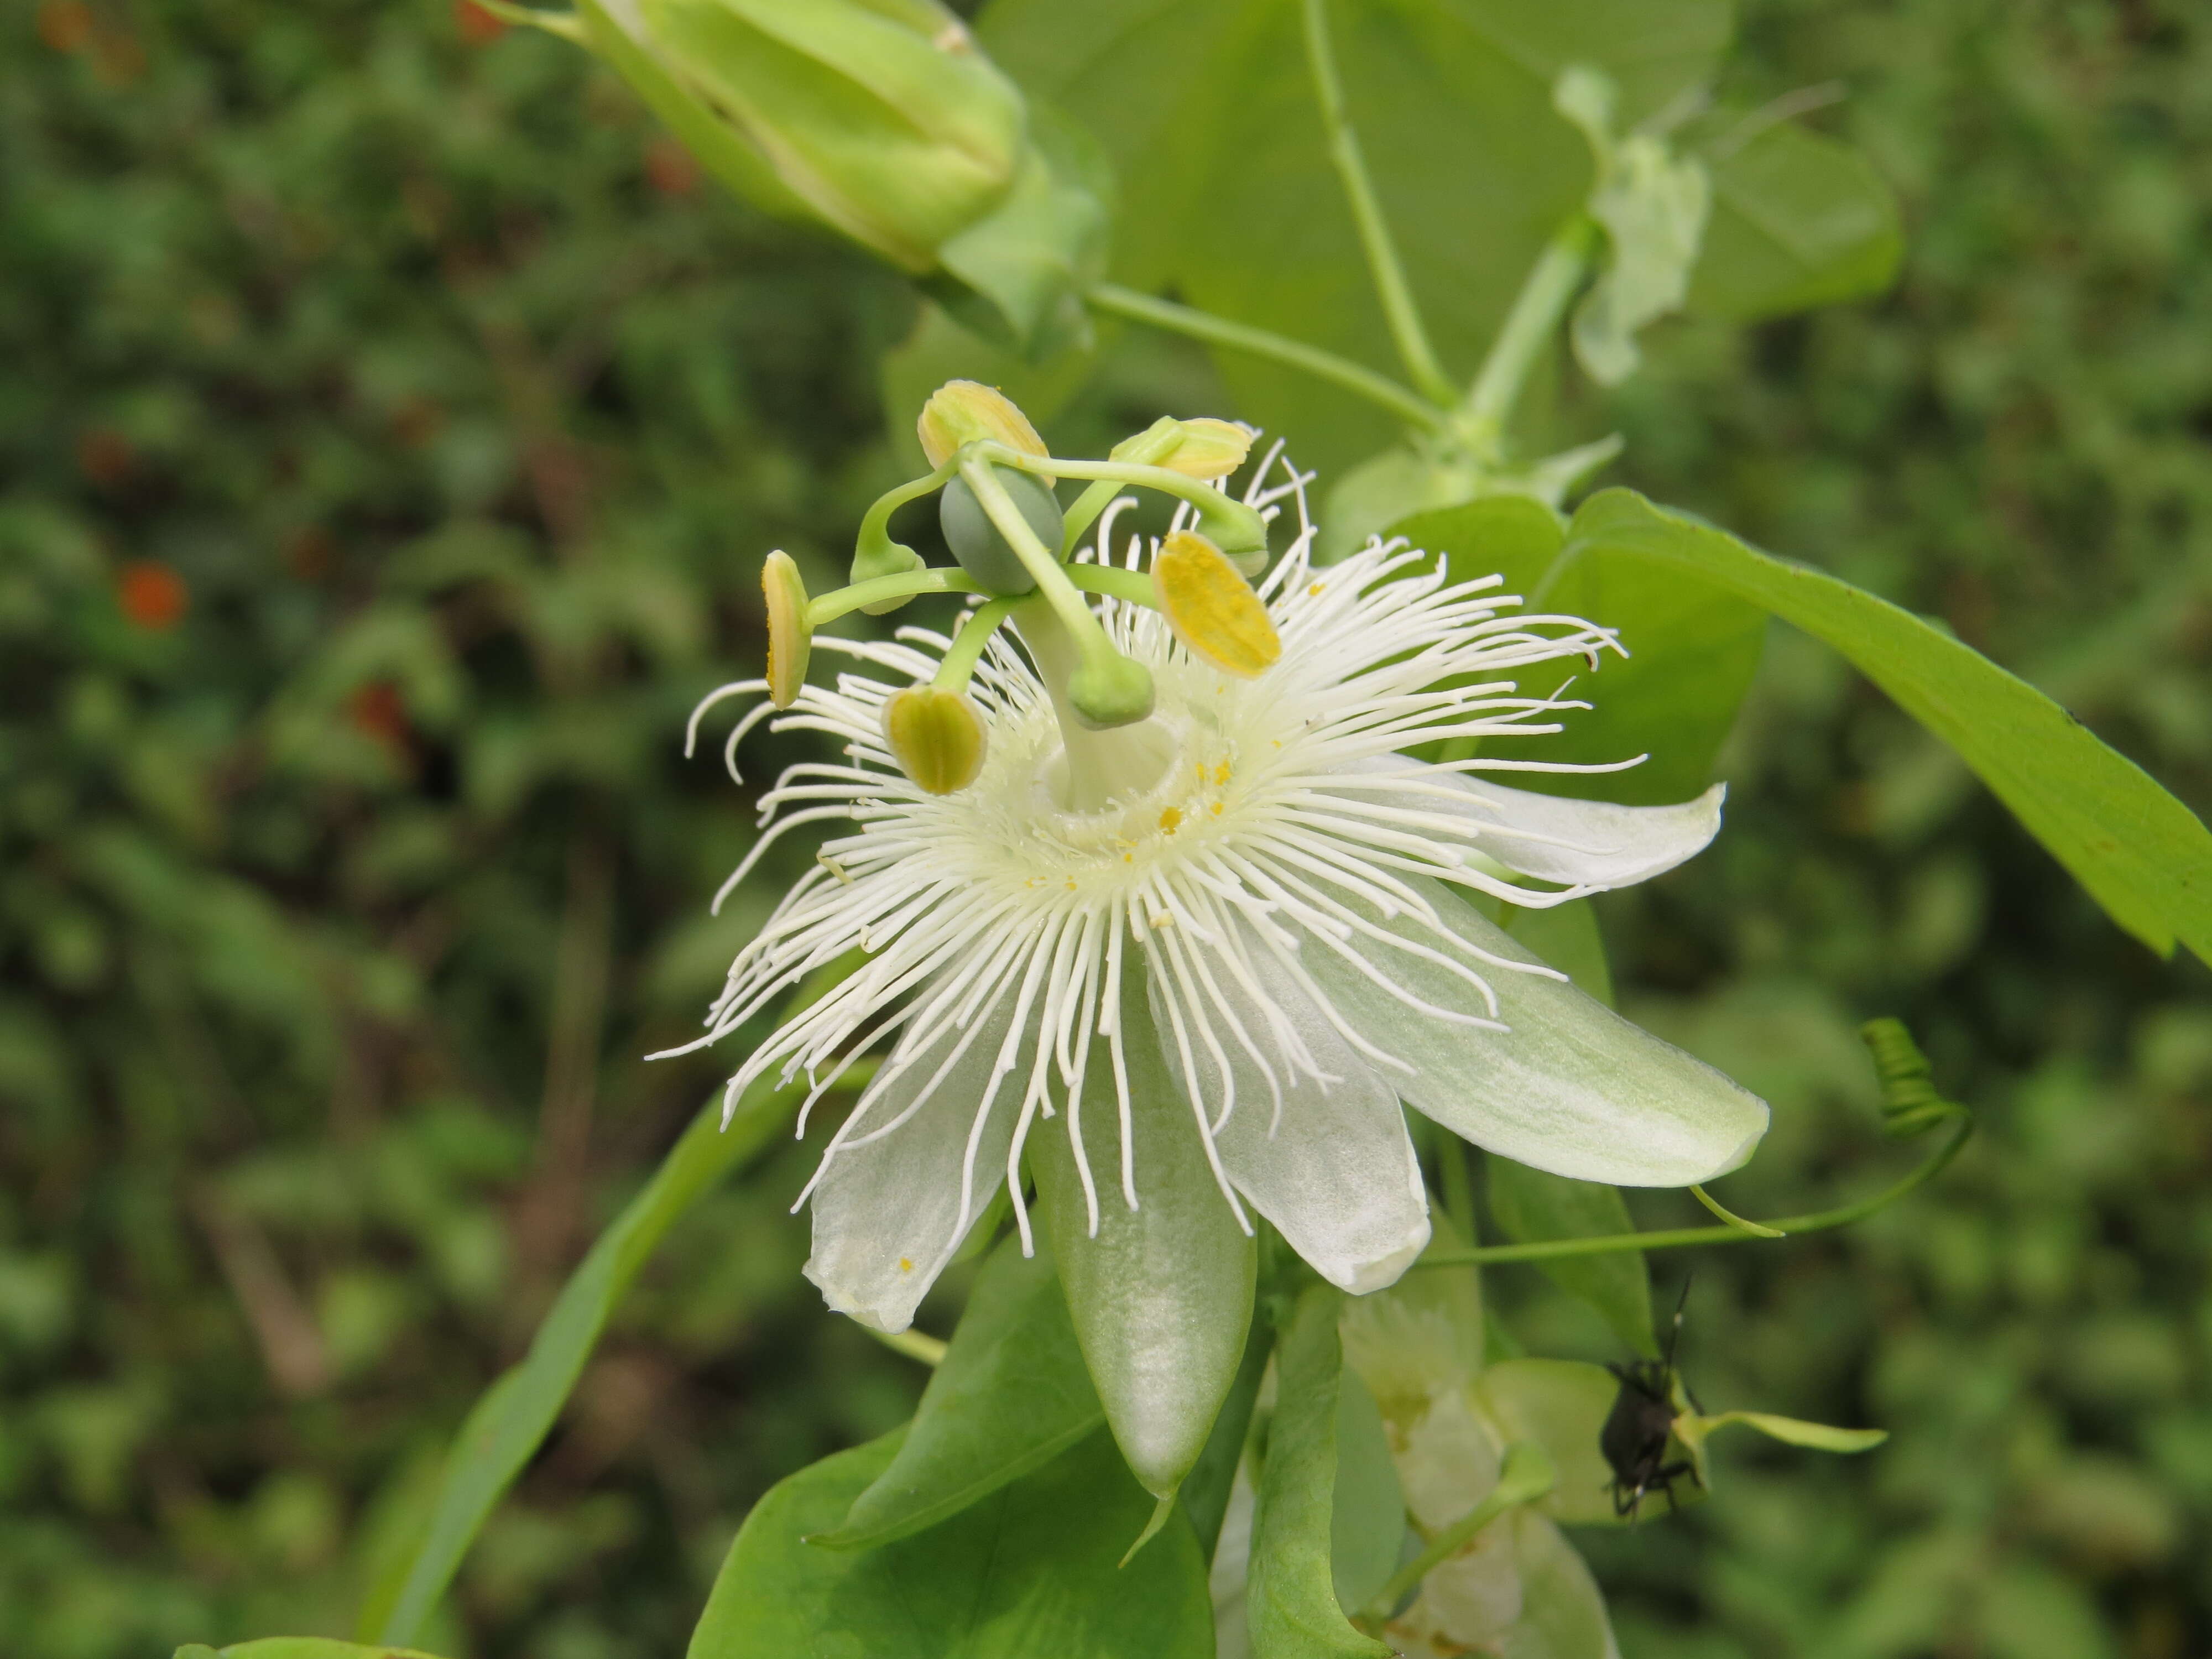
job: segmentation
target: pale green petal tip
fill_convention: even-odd
[[[1158,1493],[1155,1509],[1143,1528],[1118,1563],[1119,1566],[1126,1568],[1137,1553],[1163,1529],[1174,1510],[1180,1483],[1162,1493]]]

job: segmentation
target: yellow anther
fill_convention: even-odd
[[[811,648],[811,630],[806,619],[808,596],[796,563],[781,550],[771,552],[763,565],[763,577],[769,632],[767,673],[771,701],[777,708],[790,708],[804,684]]]
[[[1234,422],[1207,417],[1184,419],[1164,416],[1144,433],[1137,434],[1115,446],[1110,453],[1112,459],[1160,466],[1200,480],[1223,478],[1241,465],[1249,453],[1253,434]]]
[[[902,1255],[898,1260],[898,1267],[901,1273],[913,1272],[915,1264],[910,1256]]]
[[[1324,592],[1325,583],[1319,581],[1316,581],[1309,585],[1308,592],[1310,596],[1318,597]]]
[[[895,694],[884,705],[884,728],[887,744],[906,775],[927,793],[941,796],[955,793],[971,784],[981,771],[988,748],[985,729],[972,704],[962,694],[931,684],[911,686]]]
[[[1170,806],[1162,811],[1158,820],[1160,830],[1170,835],[1174,834],[1180,826],[1182,816],[1178,807]]]
[[[1212,816],[1218,817],[1222,815],[1224,810],[1224,803],[1217,801],[1211,805],[1209,811]]]
[[[1215,772],[1214,781],[1217,786],[1225,786],[1231,780],[1233,774],[1231,763],[1225,760],[1218,764]]]
[[[926,403],[917,422],[917,435],[932,467],[940,466],[966,443],[985,440],[994,441],[1025,453],[1042,458],[1050,453],[1024,413],[998,389],[966,379],[945,382]],[[1048,486],[1055,481],[1048,477],[1042,480]]]

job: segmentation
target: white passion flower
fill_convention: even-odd
[[[1024,1161],[1048,1212],[1072,1300],[1085,1269],[1068,1243],[1116,1224],[1162,1230],[1120,1261],[1177,1271],[1174,1229],[1221,1225],[1249,1235],[1255,1210],[1325,1278],[1354,1293],[1391,1284],[1430,1237],[1423,1183],[1401,1103],[1486,1150],[1564,1176],[1621,1185],[1682,1186],[1741,1164],[1765,1128],[1766,1106],[1714,1070],[1618,1017],[1538,962],[1468,900],[1544,907],[1655,876],[1698,853],[1718,829],[1721,788],[1674,807],[1635,808],[1526,792],[1492,781],[1512,771],[1585,769],[1511,758],[1513,738],[1560,729],[1562,665],[1620,649],[1613,632],[1575,617],[1522,614],[1496,580],[1451,583],[1441,559],[1393,541],[1317,568],[1303,486],[1276,447],[1240,500],[1263,520],[1293,509],[1296,537],[1255,590],[1280,645],[1270,666],[1227,672],[1206,622],[1146,603],[1146,544],[1111,562],[1111,506],[1095,542],[1064,565],[1115,655],[1150,674],[1150,713],[1102,731],[1071,704],[1085,647],[1042,597],[998,597],[969,614],[959,641],[908,627],[890,644],[813,636],[863,668],[750,710],[726,749],[757,722],[833,737],[843,760],[793,764],[761,801],[764,832],[715,903],[783,836],[820,822],[845,823],[734,963],[696,1048],[734,1032],[807,974],[858,950],[863,965],[770,1035],[730,1079],[728,1100],[763,1073],[811,1082],[799,1127],[851,1062],[891,1038],[890,1051],[827,1145],[811,1183],[814,1247],[805,1271],[834,1310],[896,1333],[1003,1186],[1026,1250],[1033,1245]],[[951,678],[978,727],[953,771],[973,781],[938,793],[913,782],[885,735],[894,700]],[[1475,739],[1474,758],[1419,759],[1419,746]],[[1109,464],[1051,461],[1062,476],[1117,477]],[[973,592],[957,574],[888,578]],[[720,688],[699,710],[727,696],[769,689],[759,679]]]

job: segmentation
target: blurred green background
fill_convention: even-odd
[[[108,1659],[282,1631],[338,1633],[471,1398],[520,1349],[565,1271],[720,1077],[729,1055],[644,1066],[642,1053],[686,1036],[775,890],[763,879],[710,920],[704,903],[751,837],[747,798],[775,745],[749,742],[747,791],[678,750],[694,698],[761,660],[757,562],[774,545],[831,571],[866,501],[905,473],[881,366],[917,320],[909,291],[855,254],[757,218],[717,194],[616,80],[574,52],[422,0],[44,0],[0,21],[0,1632],[8,1659]],[[1778,629],[1729,757],[1730,824],[1710,854],[1601,910],[1630,1010],[1773,1099],[1776,1129],[1727,1198],[1753,1215],[1814,1206],[1887,1175],[1856,1022],[1901,1014],[1986,1132],[1936,1189],[1844,1236],[1654,1260],[1664,1297],[1694,1268],[1684,1364],[1703,1401],[1891,1428],[1887,1449],[1842,1463],[1753,1445],[1723,1449],[1719,1502],[1584,1545],[1611,1593],[1627,1659],[2203,1659],[2212,1628],[2212,975],[2125,939],[1951,760],[1820,647]],[[2060,699],[2201,811],[2212,805],[2212,15],[2184,0],[1751,0],[1723,92],[1747,103],[1838,80],[1850,95],[1813,119],[1866,146],[1906,204],[1911,252],[1887,299],[1749,331],[1679,319],[1652,332],[1646,374],[1579,413],[1629,437],[1613,476],[1935,616]],[[769,1481],[905,1415],[921,1374],[822,1309],[802,1279],[804,1148],[785,1147],[684,1222],[618,1319],[556,1437],[487,1529],[429,1645],[459,1659],[639,1659],[678,1652],[727,1537]],[[1160,413],[1234,413],[1200,355],[1124,332],[1048,434],[1078,449]],[[1534,1273],[1500,1270],[1489,1288],[1528,1346],[1615,1358],[1601,1328]]]

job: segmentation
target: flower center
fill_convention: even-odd
[[[1187,792],[1189,769],[1182,763],[1189,746],[1189,722],[1164,710],[1135,725],[1100,732],[1062,724],[1062,744],[1044,756],[1030,782],[1036,806],[1056,837],[1073,847],[1087,849],[1137,841],[1170,825],[1162,822],[1164,815],[1181,812],[1177,797]]]

